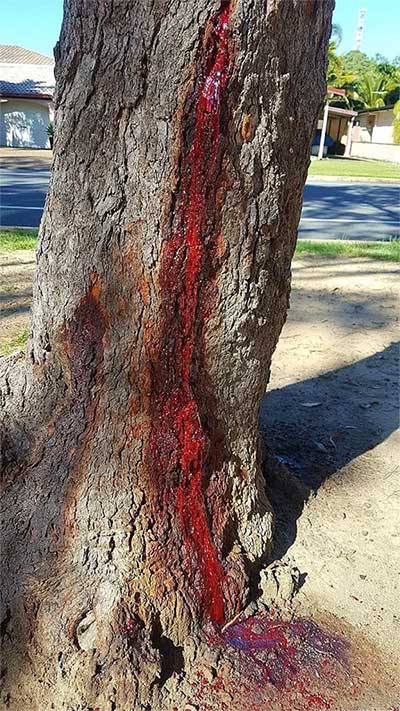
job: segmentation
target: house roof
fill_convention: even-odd
[[[0,45],[0,64],[24,64],[47,65],[53,65],[54,61],[52,58],[22,47],[13,45]]]
[[[384,111],[392,111],[394,107],[394,103],[390,105],[386,105],[382,107],[373,108],[367,109],[362,109],[358,111],[359,114],[372,113],[374,113]]]
[[[7,97],[40,99],[51,99],[54,93],[55,84],[54,73],[54,63],[51,58],[21,47],[6,45],[0,45],[0,96]]]
[[[328,105],[328,114],[332,114],[341,116],[346,117],[353,117],[357,116],[357,111],[356,111],[349,109],[344,109],[339,107]]]

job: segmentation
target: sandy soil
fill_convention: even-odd
[[[391,662],[398,663],[400,656],[400,481],[398,420],[398,349],[394,341],[398,335],[398,267],[394,264],[362,259],[295,259],[290,314],[273,360],[269,392],[263,404],[261,422],[275,457],[314,491],[307,503],[283,494],[272,493],[278,514],[276,554],[299,568],[304,582],[297,601],[305,611],[316,607],[339,617],[367,638]],[[400,702],[400,692],[393,703]]]
[[[270,386],[261,411],[261,423],[275,460],[286,466],[305,487],[294,488],[275,481],[269,492],[277,513],[276,544],[275,555],[300,569],[302,586],[296,598],[298,615],[318,615],[331,620],[334,628],[342,627],[365,659],[366,669],[375,668],[374,694],[366,699],[358,711],[395,711],[400,703],[400,692],[384,690],[382,703],[374,701],[381,677],[380,666],[395,667],[400,658],[400,479],[398,425],[398,351],[394,342],[398,336],[397,291],[398,267],[394,264],[364,259],[330,259],[310,257],[295,260],[293,267],[293,287],[289,317],[273,360]],[[0,342],[18,334],[28,323],[34,260],[33,252],[0,254],[2,270],[0,297],[4,310],[0,331]],[[348,710],[338,702],[340,711]]]
[[[30,250],[19,250],[12,252],[0,252],[0,302],[1,312],[0,335],[0,347],[9,340],[19,335],[29,325],[29,315],[32,296],[32,283],[35,267],[35,252]]]

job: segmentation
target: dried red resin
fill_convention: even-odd
[[[272,619],[266,615],[244,620],[229,627],[222,636],[225,644],[239,651],[245,668],[244,677],[250,673],[252,677],[261,687],[270,684],[280,691],[293,694],[293,702],[295,696],[303,699],[307,709],[329,709],[333,701],[311,687],[324,676],[330,679],[334,665],[338,665],[343,669],[347,668],[348,643],[341,637],[328,633],[313,621],[302,619],[291,621]]]
[[[200,711],[273,711],[322,711],[332,708],[334,702],[352,696],[353,686],[350,676],[350,645],[344,638],[321,628],[315,621],[307,619],[284,621],[265,614],[236,622],[220,632],[211,632],[207,638],[211,648],[223,649],[223,663],[214,672],[214,678],[199,671],[196,680],[192,685],[192,694],[190,700]]]
[[[66,347],[71,367],[71,387],[73,392],[86,399],[89,395],[89,391],[97,372],[98,367],[103,359],[103,338],[106,328],[106,317],[100,302],[102,288],[100,280],[97,274],[93,272],[89,289],[85,296],[81,300],[72,319],[63,329],[63,337],[66,341]]]
[[[201,289],[204,278],[204,264],[210,227],[210,217],[216,210],[216,179],[218,172],[221,97],[227,81],[229,64],[229,27],[230,5],[224,2],[219,12],[212,20],[198,59],[193,95],[188,99],[188,125],[183,139],[183,147],[180,159],[180,179],[172,231],[164,243],[159,274],[161,335],[157,346],[152,373],[153,399],[150,443],[152,480],[162,514],[171,511],[171,497],[173,501],[174,515],[184,541],[188,571],[204,612],[215,623],[222,624],[224,620],[224,604],[222,588],[224,571],[209,531],[203,489],[206,438],[193,389],[196,365],[195,361]]]

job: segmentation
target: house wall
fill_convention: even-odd
[[[378,159],[400,164],[400,145],[367,142],[363,141],[352,141],[351,148],[351,156],[354,157],[370,159]]]
[[[44,100],[30,99],[18,99],[10,98],[8,99],[1,99],[0,106],[0,145],[10,147],[49,148],[50,146],[47,134],[47,128],[50,121],[49,106],[49,102]]]
[[[359,140],[362,142],[384,144],[393,144],[393,126],[394,116],[393,111],[391,108],[390,110],[364,113],[359,114],[358,118],[360,125]]]

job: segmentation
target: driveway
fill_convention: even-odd
[[[376,183],[338,182],[329,182],[312,179],[307,182],[304,194],[304,202],[299,232],[300,239],[328,239],[375,240],[387,239],[400,233],[399,206],[400,189],[398,185]],[[3,148],[0,152],[1,163],[0,174],[1,191],[0,212],[0,224],[4,226],[38,227],[41,218],[50,175],[51,151],[24,151],[19,153]]]

